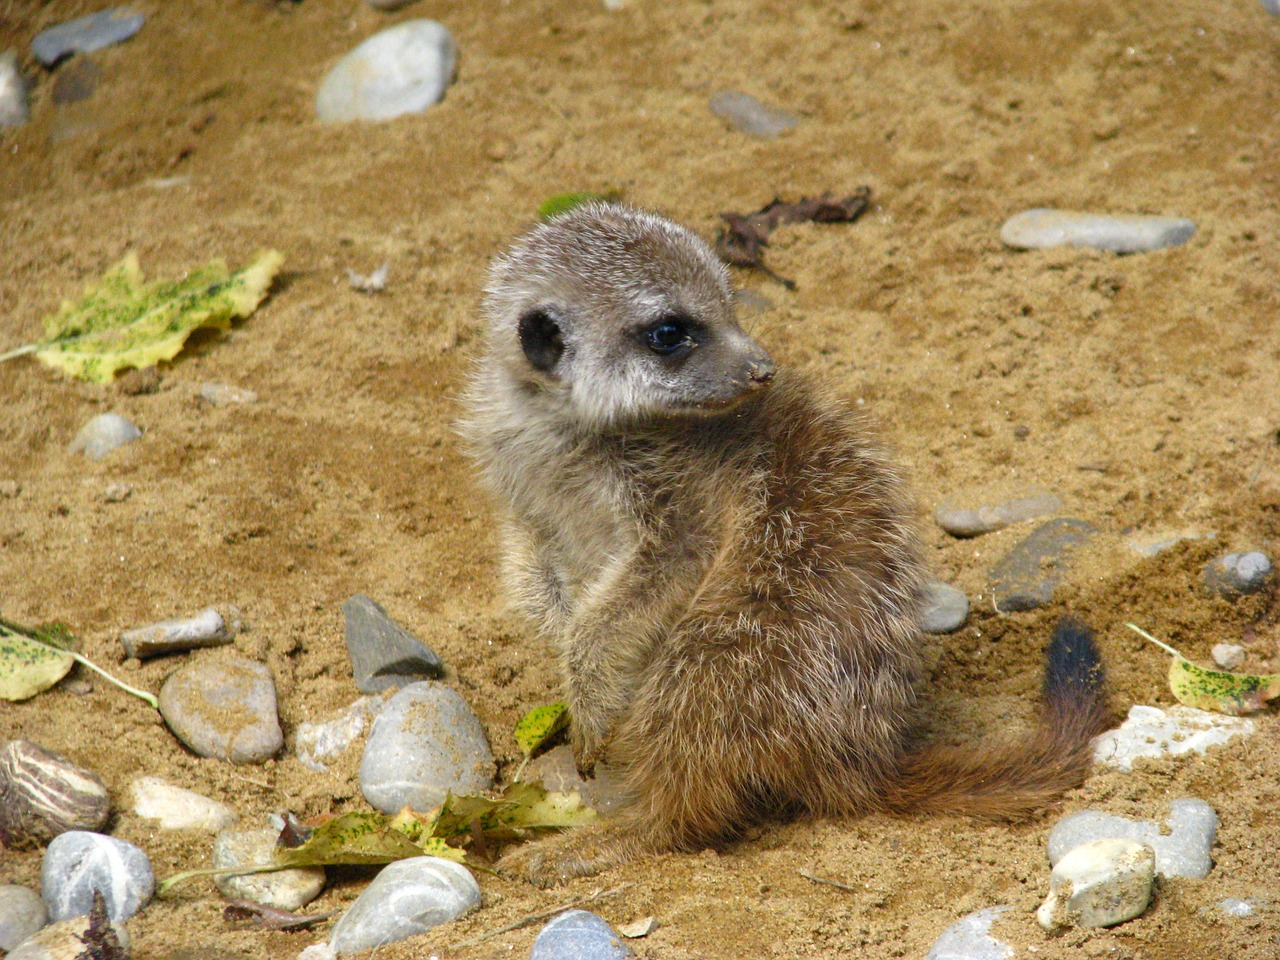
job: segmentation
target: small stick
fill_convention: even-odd
[[[564,911],[576,908],[584,904],[615,895],[630,887],[629,882],[609,890],[598,889],[594,892],[549,910],[529,915],[512,923],[484,934],[460,941],[452,945],[452,949],[470,946],[523,927],[555,916]]]
[[[1125,622],[1125,626],[1137,633],[1146,639],[1156,644],[1178,659],[1183,660],[1187,660],[1180,652],[1133,624]]]
[[[831,886],[844,891],[855,893],[863,892],[857,888],[829,879],[817,876],[802,870],[797,872],[804,878],[816,883]]]

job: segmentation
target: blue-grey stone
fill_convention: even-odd
[[[994,565],[990,574],[991,587],[996,608],[1000,613],[1029,610],[1049,603],[1064,574],[1070,552],[1097,532],[1092,525],[1077,519],[1059,518],[1042,524]]]
[[[948,927],[935,942],[927,955],[926,960],[1007,960],[1015,955],[1013,948],[989,935],[990,928],[995,919],[1012,908],[1008,906],[996,906],[982,909],[970,914]]]
[[[394,686],[400,686],[426,679],[437,679],[443,675],[443,662],[437,654],[398,625],[381,605],[363,594],[357,594],[344,603],[345,636],[357,688],[363,693],[377,693]]]
[[[91,910],[94,890],[102,892],[108,914],[112,920],[123,922],[131,917],[151,900],[155,884],[153,871],[146,853],[134,844],[106,835],[84,831],[69,831],[54,838],[46,850],[42,865],[42,896],[51,920],[58,921],[86,914]]]
[[[121,415],[111,413],[97,415],[86,423],[73,440],[69,448],[71,453],[82,452],[92,460],[101,460],[115,449],[133,442],[142,436],[142,431]]]
[[[20,943],[44,927],[48,921],[47,910],[39,894],[27,887],[14,884],[0,885],[0,950],[11,951]]]
[[[325,122],[340,122],[354,120],[387,120],[404,114],[421,112],[442,99],[453,77],[456,65],[456,45],[445,25],[433,20],[419,19],[406,21],[371,36],[345,56],[321,82],[316,99],[317,118]]]
[[[564,912],[551,919],[537,935],[528,960],[625,960],[634,956],[633,952],[607,922],[592,912],[577,909]]]
[[[969,611],[969,602],[964,592],[953,586],[939,581],[933,581],[925,585],[920,621],[922,629],[933,634],[944,634],[953,632],[963,626]]]
[[[51,67],[64,57],[76,53],[87,53],[120,43],[130,38],[140,30],[146,17],[125,7],[115,7],[68,21],[43,31],[34,37],[31,43],[32,54],[46,67]]]
[[[16,51],[11,49],[0,53],[0,128],[23,125],[30,117],[28,87],[19,65]]]
[[[329,943],[340,954],[356,953],[422,933],[438,925],[454,920],[480,905],[481,895],[475,879],[465,866],[442,858],[423,856],[398,861],[384,867],[335,925],[331,933]]]
[[[1280,0],[1262,0],[1262,5],[1266,11],[1274,15],[1280,15]]]
[[[766,104],[747,94],[732,90],[721,90],[711,97],[708,104],[711,111],[744,133],[763,139],[771,139],[796,126],[799,121],[794,115],[780,108]]]
[[[425,681],[406,686],[388,700],[374,721],[364,750],[359,773],[362,792],[371,805],[389,814],[408,806],[423,813],[443,802],[446,793],[475,794],[491,787],[496,766],[481,723],[457,691],[437,682]]]
[[[1087,247],[1118,253],[1144,252],[1183,244],[1196,232],[1196,224],[1189,219],[1146,215],[1110,215],[1064,210],[1037,208],[1018,213],[1005,222],[1000,232],[1001,240],[1010,247],[1025,249],[1065,246]]]
[[[263,664],[237,657],[214,661],[199,661],[182,667],[167,679],[159,694],[159,709],[165,721],[176,736],[196,754],[237,763],[261,763],[277,754],[283,745],[283,736],[278,717],[276,691],[271,671]]]
[[[1154,820],[1136,821],[1093,810],[1080,811],[1065,818],[1053,827],[1048,840],[1048,852],[1051,865],[1055,865],[1073,849],[1085,843],[1106,839],[1125,839],[1147,844],[1155,850],[1157,872],[1160,876],[1202,879],[1208,875],[1213,865],[1211,854],[1219,821],[1215,811],[1204,801],[1192,797],[1171,801],[1166,834]]]
[[[1204,569],[1204,581],[1209,590],[1222,596],[1231,597],[1255,593],[1265,586],[1272,574],[1272,563],[1266,555],[1260,552],[1254,551],[1245,553],[1231,553],[1210,562]]]

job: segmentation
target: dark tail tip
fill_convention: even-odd
[[[1077,714],[1083,709],[1098,709],[1104,697],[1105,674],[1101,658],[1091,630],[1082,622],[1072,617],[1064,617],[1056,626],[1046,653],[1046,664],[1043,691],[1043,701],[1047,709],[1056,715]]]

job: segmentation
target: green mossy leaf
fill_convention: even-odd
[[[1132,624],[1126,624],[1130,629],[1164,649],[1172,658],[1168,674],[1170,690],[1178,701],[1191,707],[1233,715],[1239,715],[1263,709],[1269,700],[1280,697],[1280,674],[1266,675],[1250,675],[1207,669],[1195,665],[1174,648]]]
[[[54,650],[23,635],[26,631],[16,625],[0,620],[0,699],[17,702],[28,699],[50,688],[64,677],[74,665],[75,659],[70,652],[59,652],[69,647],[70,635],[61,624],[29,631],[45,643],[60,649]]]
[[[620,193],[616,191],[607,191],[603,193],[587,191],[572,191],[555,195],[547,199],[540,204],[537,210],[537,214],[541,220],[548,220],[591,202],[602,201],[613,201],[619,199]]]
[[[570,720],[567,705],[561,701],[534,708],[524,715],[515,727],[514,734],[515,739],[526,759],[532,757],[541,747],[567,727]]]

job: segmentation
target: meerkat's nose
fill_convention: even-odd
[[[776,365],[772,359],[766,356],[749,362],[747,372],[750,386],[754,388],[763,387],[772,381],[776,372]]]

